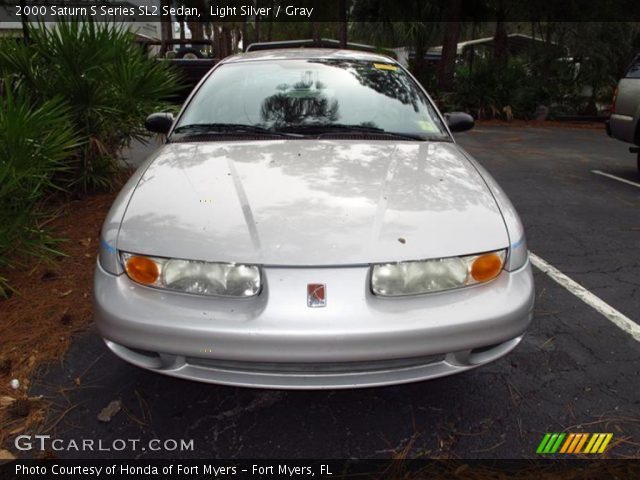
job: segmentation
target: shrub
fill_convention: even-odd
[[[526,79],[528,75],[524,64],[519,61],[512,59],[505,68],[496,68],[491,59],[477,59],[471,68],[464,66],[459,67],[456,72],[456,85],[455,92],[448,100],[461,109],[472,113],[479,118],[490,118],[502,116],[505,108],[509,107],[515,115],[524,116],[532,114],[535,109],[535,94]]]
[[[147,114],[163,106],[163,101],[175,93],[178,85],[178,78],[169,65],[146,56],[141,46],[135,44],[133,35],[121,26],[86,21],[82,22],[57,22],[54,28],[46,28],[42,25],[31,30],[31,43],[27,45],[15,42],[0,44],[0,72],[5,76],[13,76],[16,82],[27,89],[35,102],[44,102],[60,96],[69,107],[75,129],[85,140],[74,158],[66,175],[60,179],[60,185],[81,190],[109,186],[115,170],[120,150],[133,139],[144,139],[143,121]]]
[[[5,270],[16,265],[27,255],[44,258],[53,253],[53,239],[40,227],[39,222],[44,212],[39,206],[44,193],[54,188],[51,178],[68,168],[67,160],[79,143],[73,130],[69,109],[58,99],[49,100],[35,106],[21,91],[13,91],[7,81],[1,89],[5,92],[0,97],[0,269]],[[6,278],[0,276],[0,295],[6,295],[9,288]]]
[[[507,117],[506,109],[516,118],[528,119],[532,117],[538,105],[555,105],[577,90],[571,64],[560,60],[532,62],[519,58],[510,58],[506,67],[497,67],[491,58],[484,59],[478,58],[470,69],[467,65],[458,66],[456,73],[454,93],[440,95],[438,99],[445,110],[463,110],[473,114],[477,118]]]

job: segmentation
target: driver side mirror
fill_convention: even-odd
[[[475,122],[472,116],[466,113],[462,112],[450,112],[444,114],[445,119],[449,128],[451,132],[461,132],[469,130],[474,127]]]
[[[146,129],[152,132],[166,135],[169,131],[174,121],[173,114],[164,112],[154,113],[148,116],[145,121],[145,125]]]

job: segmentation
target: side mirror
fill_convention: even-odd
[[[466,113],[462,112],[452,112],[444,114],[447,124],[451,132],[461,132],[469,130],[474,127],[475,122],[472,116]]]
[[[171,113],[161,112],[159,113],[154,113],[148,116],[145,121],[145,125],[146,129],[152,132],[162,134],[167,134],[169,131],[174,121],[174,117]]]

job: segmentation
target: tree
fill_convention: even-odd
[[[340,0],[339,8],[340,12],[340,19],[339,36],[340,44],[341,48],[347,48],[347,18],[348,14],[347,10],[348,8],[347,4],[347,0]]]
[[[195,40],[204,40],[204,33],[203,24],[199,17],[195,16],[187,16],[186,20],[188,26],[191,33],[191,38]],[[182,0],[181,3],[186,6],[191,7],[195,7],[198,12],[204,12],[206,15],[206,4],[205,0]]]
[[[186,39],[185,26],[185,17],[181,15],[176,15],[176,18],[179,24],[179,32],[180,40],[183,41]]]
[[[23,35],[23,39],[25,43],[29,43],[30,39],[29,30],[29,23],[28,16],[24,13],[25,9],[25,0],[20,0],[21,19],[21,23]]]
[[[461,26],[460,18],[462,6],[462,0],[451,0],[447,6],[445,17],[448,21],[445,30],[440,61],[438,65],[438,86],[443,91],[450,91],[453,87],[453,83],[455,66],[455,62],[457,55],[457,46],[460,34]]]
[[[161,55],[164,56],[168,49],[168,44],[167,42],[173,40],[172,24],[172,20],[170,16],[163,15],[161,18],[161,38],[162,42],[161,51]],[[171,0],[161,0],[161,8],[167,8],[171,6]]]
[[[503,0],[498,0],[496,7],[496,26],[494,36],[494,49],[493,54],[495,63],[498,68],[502,68],[507,65],[509,53],[508,46],[508,36],[505,22],[506,18],[506,6]]]

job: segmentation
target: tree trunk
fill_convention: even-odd
[[[25,6],[25,0],[20,0],[21,19],[21,23],[23,35],[23,39],[24,43],[28,44],[30,43],[29,26],[28,16],[24,14]]]
[[[494,61],[497,67],[503,67],[507,65],[509,53],[508,46],[508,38],[505,21],[506,17],[505,5],[503,0],[499,0],[498,5],[498,9],[496,15],[496,27],[494,37]]]
[[[438,66],[438,85],[441,91],[451,91],[453,88],[453,84],[455,68],[455,63],[457,55],[457,46],[460,35],[461,27],[460,17],[462,0],[451,0],[447,5],[447,10],[445,14],[448,21],[445,27],[441,57]]]
[[[199,19],[199,17],[195,16],[187,19],[190,31],[191,31],[191,38],[194,40],[199,40],[201,41],[205,39],[204,32],[203,23]],[[205,0],[191,0],[191,4],[196,7],[198,12],[205,12],[207,7]]]
[[[241,32],[240,28],[236,25],[235,24],[231,32],[231,36],[232,54],[236,54],[239,53],[239,43],[241,36]]]
[[[242,24],[242,33],[241,31],[242,47],[243,51],[245,50],[248,45],[248,37],[247,39],[248,28],[246,18],[244,18]]]
[[[339,39],[341,48],[347,48],[347,0],[340,0],[339,5],[339,13],[340,17],[339,28]]]
[[[224,23],[220,21],[218,26],[217,24],[214,30],[215,32],[215,41],[217,57],[221,59],[225,57],[224,50],[224,45],[222,31],[224,27]]]
[[[163,58],[169,48],[169,46],[167,42],[173,40],[172,21],[170,16],[162,16],[161,21],[161,38],[162,44],[160,53]],[[161,0],[161,7],[171,7],[171,0]]]
[[[311,36],[314,42],[315,43],[319,44],[321,38],[320,33],[320,27],[317,22],[310,22],[311,34]]]
[[[422,35],[418,35],[414,42],[414,49],[415,55],[413,61],[412,72],[421,82],[422,80],[426,65],[425,60],[426,49]]]
[[[232,45],[230,28],[226,25],[222,27],[222,50],[220,58],[224,58],[232,54]]]
[[[184,17],[182,16],[178,16],[177,19],[179,23],[180,33],[180,40],[183,41],[184,41],[186,37],[185,34],[185,24]]]
[[[268,22],[267,39],[267,41],[270,42],[272,41],[273,29],[273,20],[272,20]],[[271,5],[270,3],[271,11],[275,11],[275,0],[271,0]]]
[[[191,39],[196,40],[200,40],[198,41],[204,40],[203,24],[195,16],[194,18],[188,17],[187,24],[191,33]]]

